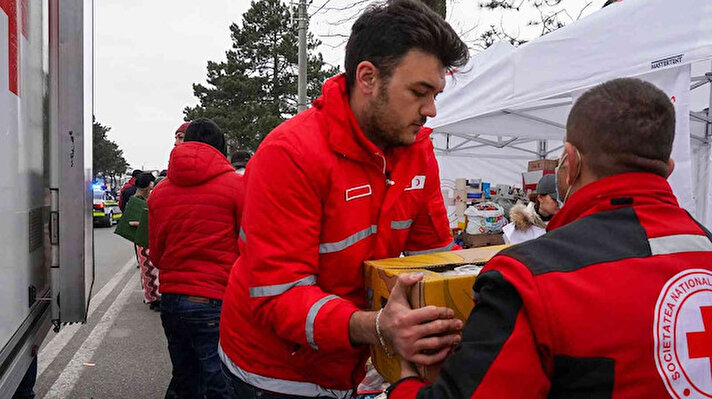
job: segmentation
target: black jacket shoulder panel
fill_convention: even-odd
[[[546,234],[536,239],[519,244],[502,251],[498,256],[509,256],[519,261],[528,267],[534,275],[552,272],[571,272],[590,265],[616,261],[628,258],[647,257],[652,255],[646,232],[640,224],[637,216],[632,206],[598,213],[585,217]]]

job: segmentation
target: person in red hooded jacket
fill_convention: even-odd
[[[675,110],[668,96],[652,84],[635,79],[617,79],[598,86],[583,94],[573,107],[568,118],[564,152],[557,169],[557,190],[564,205],[547,225],[548,234],[506,249],[489,261],[474,283],[475,306],[464,330],[461,344],[441,369],[439,378],[431,384],[421,379],[407,362],[402,365],[404,379],[388,389],[390,399],[467,398],[708,398],[712,396],[710,360],[712,350],[712,234],[680,207],[666,178],[673,172],[674,162],[670,157],[675,135]]]
[[[458,338],[462,322],[453,318],[453,310],[434,306],[413,310],[386,304],[380,311],[371,311],[363,274],[363,260],[450,250],[454,245],[441,191],[438,169],[429,130],[422,127],[428,117],[436,116],[434,97],[443,90],[447,69],[465,64],[468,58],[468,48],[444,20],[418,0],[394,0],[373,6],[355,21],[346,50],[345,73],[327,80],[313,107],[288,120],[269,133],[246,167],[247,194],[239,244],[241,255],[231,273],[221,319],[220,354],[235,398],[349,397],[364,377],[369,344],[385,346],[390,353],[396,352],[424,365],[442,360]],[[417,281],[401,279],[393,290],[398,294]]]
[[[230,271],[239,254],[237,243],[244,193],[242,176],[236,173],[226,156],[225,138],[219,127],[209,119],[200,118],[193,121],[186,130],[184,144],[175,146],[170,156],[167,176],[153,192],[149,200],[149,243],[151,260],[159,270],[161,301],[161,319],[168,342],[168,347],[173,367],[167,398],[229,398],[217,353],[221,306]]]

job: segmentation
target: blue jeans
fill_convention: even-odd
[[[305,399],[306,397],[302,396],[290,395],[268,391],[256,387],[246,383],[239,378],[232,374],[224,364],[221,364],[223,373],[227,382],[230,394],[233,399]]]
[[[166,399],[230,399],[226,383],[221,371],[221,363],[217,351],[219,339],[219,324],[222,301],[218,300],[166,293],[161,297],[161,320],[167,338],[169,352],[173,368],[171,381],[166,394]]]

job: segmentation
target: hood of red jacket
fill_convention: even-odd
[[[186,142],[172,149],[170,157],[167,176],[174,184],[181,186],[190,186],[202,184],[218,175],[225,173],[235,173],[235,170],[224,155],[210,145],[198,142]]]
[[[325,82],[322,88],[322,95],[314,101],[314,106],[325,111],[327,125],[329,132],[329,139],[332,146],[336,151],[357,160],[374,160],[373,154],[382,154],[382,151],[366,137],[357,122],[349,103],[349,97],[346,82],[345,74],[342,73],[331,78]],[[426,140],[430,137],[432,129],[423,127],[416,137],[415,144]],[[400,147],[395,151],[402,151],[404,147]]]

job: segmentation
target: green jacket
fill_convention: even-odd
[[[130,199],[126,206],[122,216],[117,225],[115,233],[132,242],[136,243],[136,237],[137,227],[130,226],[128,222],[136,221],[140,221],[144,209],[147,209],[147,201],[134,195]]]

